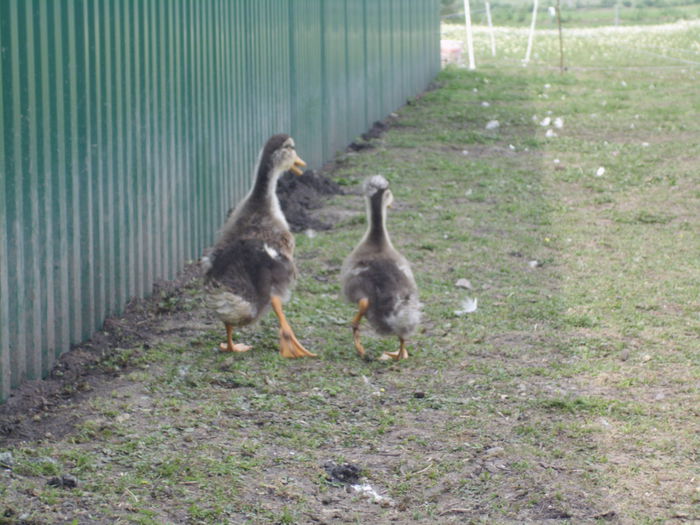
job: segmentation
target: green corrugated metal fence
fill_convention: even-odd
[[[295,136],[300,154],[313,167],[318,167],[359,134],[426,87],[439,68],[439,21],[437,0],[0,0],[0,373],[0,400],[22,381],[46,375],[57,356],[98,329],[106,317],[119,313],[130,297],[147,295],[156,279],[168,279],[210,243],[228,207],[247,192],[258,149],[270,134],[286,131]]]

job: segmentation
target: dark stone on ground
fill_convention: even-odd
[[[76,488],[78,484],[78,480],[74,476],[68,475],[63,475],[59,477],[54,477],[47,481],[47,485],[55,487],[64,488],[70,488],[68,489]]]
[[[360,477],[360,469],[356,466],[349,463],[345,463],[339,465],[333,462],[329,462],[324,465],[325,470],[328,475],[327,480],[333,482],[337,482],[347,484],[358,484]]]

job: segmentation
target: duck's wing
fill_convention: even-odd
[[[392,311],[398,298],[416,294],[416,286],[408,263],[391,259],[359,259],[346,272],[344,279],[344,293],[351,302],[356,302],[363,297],[367,298],[376,309],[384,311]]]
[[[207,286],[215,288],[223,288],[241,297],[256,307],[257,311],[262,311],[269,303],[271,295],[286,297],[296,274],[295,266],[291,258],[261,239],[236,239],[216,247],[209,256],[210,265],[205,275]]]

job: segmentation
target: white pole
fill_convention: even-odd
[[[491,46],[492,56],[494,57],[496,56],[496,52],[495,37],[493,28],[492,21],[490,6],[490,2],[488,0],[485,2],[485,6],[486,12],[488,25],[490,34]]]
[[[538,5],[538,0],[534,0],[532,18],[527,47],[526,54],[524,61],[526,65],[530,60],[535,29],[536,23],[536,17]]]
[[[474,57],[473,38],[472,31],[472,27],[471,16],[470,11],[469,0],[464,0],[465,19],[466,27],[467,41],[467,45],[469,64],[469,69],[472,70],[476,69]]]

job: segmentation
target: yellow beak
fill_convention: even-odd
[[[291,172],[298,176],[303,174],[303,171],[299,168],[302,167],[306,167],[307,165],[301,158],[297,156],[291,168],[290,169]]]

